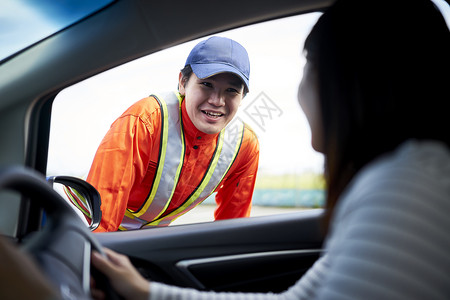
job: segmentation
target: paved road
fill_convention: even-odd
[[[209,205],[201,204],[189,212],[175,220],[171,225],[177,225],[193,223],[206,222],[213,221],[214,219],[213,215],[215,207],[215,205]],[[261,216],[275,214],[286,213],[298,211],[303,210],[300,208],[284,208],[276,207],[256,206],[252,206],[251,216]]]

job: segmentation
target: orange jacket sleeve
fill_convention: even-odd
[[[242,145],[235,162],[230,169],[217,191],[215,198],[217,205],[214,215],[216,220],[243,217],[249,217],[251,209],[251,202],[256,179],[259,160],[259,145],[258,140],[254,132],[246,126]]]
[[[139,114],[138,102],[115,121],[103,139],[96,153],[87,178],[87,181],[97,188],[101,196],[102,221],[96,231],[116,231],[122,220],[128,204],[130,193],[134,185],[140,183],[145,175],[146,170],[148,165],[152,140],[152,124],[147,120],[143,120]]]

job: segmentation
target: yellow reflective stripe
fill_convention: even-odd
[[[137,218],[133,213],[128,210],[126,210],[125,213],[125,217],[127,217],[133,220],[135,220],[140,223],[141,223],[141,226],[146,222],[141,219]],[[128,224],[123,224],[119,225],[119,230],[124,231],[129,230],[129,229],[125,227]]]
[[[135,217],[133,213],[128,210],[125,211],[125,216],[126,216],[132,219],[135,219]]]
[[[217,147],[215,154],[211,163],[202,181],[195,192],[191,195],[189,199],[182,204],[182,205],[172,212],[166,216],[161,219],[146,224],[146,226],[150,225],[155,226],[159,225],[159,223],[165,219],[169,218],[187,209],[197,199],[209,182],[212,175],[219,159],[222,149],[224,141],[224,137],[225,127],[221,132],[219,136]]]
[[[239,135],[237,139],[239,142],[236,143],[234,151],[233,157],[230,162],[226,170],[223,174],[220,180],[217,184],[213,190],[214,191],[216,190],[219,184],[220,184],[234,162],[238,153],[242,143],[245,126],[246,125],[242,124],[241,129]]]
[[[181,172],[182,166],[184,162],[185,150],[185,140],[182,123],[182,111],[181,106],[183,98],[179,93],[176,93],[177,97],[179,101],[179,117],[181,129],[181,136],[182,150],[180,156],[180,162],[177,168],[173,186],[169,199],[167,200],[163,210],[155,217],[155,219],[159,218],[167,209],[170,203],[176,188]]]
[[[218,186],[222,181],[225,176],[228,172],[235,160],[240,148],[242,144],[244,132],[245,130],[245,126],[243,123],[242,125],[237,138],[238,141],[235,146],[233,157],[228,166],[226,170],[223,174],[220,180],[217,184],[213,190],[214,191],[216,190]],[[175,211],[172,213],[158,220],[146,224],[142,227],[150,227],[157,226],[162,222],[173,217],[173,220],[170,220],[170,222],[183,215],[194,208],[193,206],[191,209],[182,211],[179,216],[174,216],[174,214],[178,211]],[[203,202],[201,201],[195,205],[195,207]],[[195,200],[190,202],[192,204],[197,199],[193,199]],[[224,135],[222,135],[222,142],[224,138]],[[181,206],[185,207],[185,205]],[[217,165],[217,160],[216,163]]]
[[[86,208],[81,206],[78,202],[77,199],[81,202],[86,206],[86,199],[77,191],[69,187],[65,186],[63,188],[66,195],[74,206],[75,206],[86,216],[90,218],[92,218],[91,214]],[[75,195],[75,196],[73,195],[74,193]]]
[[[161,154],[160,152],[158,167],[156,172],[154,181],[151,192],[149,196],[143,206],[139,211],[132,213],[136,216],[139,217],[145,213],[152,202],[158,188],[160,182],[164,164],[166,151],[167,147],[168,133],[168,112],[167,105],[164,101],[160,101],[162,116],[163,114],[163,125],[160,129],[164,132],[162,133],[161,148]],[[128,209],[131,213],[133,211]]]

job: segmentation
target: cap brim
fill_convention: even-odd
[[[248,78],[237,69],[232,66],[224,64],[218,64],[209,63],[207,64],[190,64],[193,71],[198,78],[203,79],[222,73],[231,73],[237,75],[244,83],[248,92],[249,89],[249,82]]]

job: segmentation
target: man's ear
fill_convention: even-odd
[[[185,94],[185,85],[186,79],[182,74],[180,71],[179,75],[178,90],[180,94],[184,96]]]

